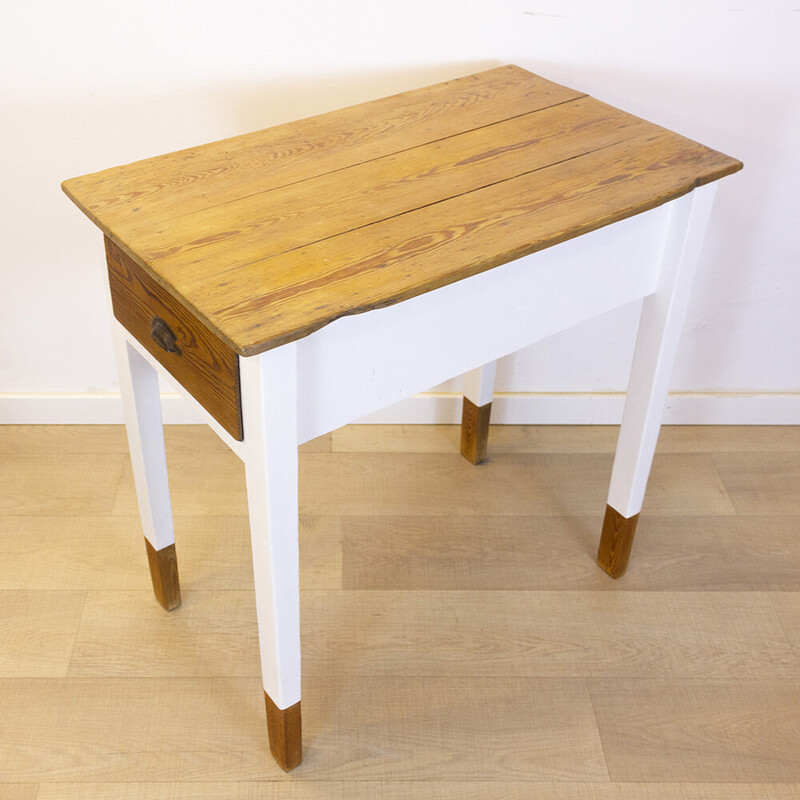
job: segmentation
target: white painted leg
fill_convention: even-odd
[[[470,371],[464,375],[463,395],[471,401],[474,405],[481,407],[492,402],[495,382],[497,362],[493,361],[477,369]]]
[[[631,373],[612,473],[606,513],[597,562],[614,578],[625,572],[639,513],[641,509],[668,393],[669,381],[690,298],[691,290],[717,184],[711,184],[697,189],[673,202],[656,291],[644,300]]]
[[[461,435],[461,455],[474,464],[478,464],[486,459],[490,419],[496,371],[497,361],[493,361],[464,375]]]
[[[164,443],[157,372],[127,341],[121,326],[113,319],[112,329],[124,414],[138,503],[155,596],[165,609],[170,610],[179,606],[181,601]]]
[[[299,565],[298,546],[298,470],[296,345],[292,343],[256,356],[240,359],[245,448],[244,453],[255,581],[258,628],[270,747],[275,759],[285,771],[297,766],[302,758],[300,699]]]

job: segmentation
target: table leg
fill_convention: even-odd
[[[464,375],[461,433],[461,454],[473,464],[478,464],[486,459],[491,410],[497,362],[493,361]]]
[[[656,290],[644,300],[631,373],[609,490],[608,501],[598,553],[598,564],[615,579],[625,573],[648,479],[668,393],[669,380],[689,302],[691,289],[707,225],[716,186],[712,184],[694,190],[673,203]]]
[[[299,604],[297,387],[296,345],[292,343],[256,356],[240,359],[244,440],[244,455],[255,582],[257,619],[270,749],[278,764],[287,771],[297,766],[302,758]]]
[[[127,434],[134,478],[154,593],[159,603],[168,611],[180,606],[181,600],[164,443],[157,371],[128,343],[125,333],[114,319],[112,329]]]

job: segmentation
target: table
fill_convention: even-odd
[[[476,464],[485,458],[496,360],[538,340],[637,298],[645,298],[598,553],[599,565],[616,578],[626,569],[660,425],[672,366],[717,180],[741,169],[741,162],[577,92],[510,65],[330,113],[68,180],[63,190],[105,234],[112,326],[137,494],[155,596],[167,611],[181,604],[156,372],[168,373],[245,465],[262,670],[270,749],[285,771],[301,762],[297,445],[442,381],[465,374],[461,452]]]

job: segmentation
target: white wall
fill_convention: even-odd
[[[800,156],[800,2],[779,0],[675,0],[659,3],[636,0],[350,0],[225,0],[138,0],[137,4],[110,0],[30,0],[5,8],[0,33],[0,86],[2,265],[0,272],[0,421],[108,420],[117,418],[116,385],[107,333],[101,236],[59,190],[60,180],[137,159],[267,126],[507,63],[515,63],[678,131],[745,161],[745,170],[721,183],[701,272],[673,380],[672,420],[800,422]],[[507,419],[608,421],[619,413],[619,394],[625,387],[638,309],[625,308],[530,348],[501,364],[498,390],[513,393],[503,413]],[[406,407],[392,414],[431,418],[429,402],[424,413]],[[458,392],[457,381],[439,388]]]

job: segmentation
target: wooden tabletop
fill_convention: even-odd
[[[62,188],[102,230],[213,331],[242,355],[251,355],[300,338],[338,318],[395,303],[649,209],[742,168],[741,162],[515,66],[507,66],[280,126],[68,180]]]

